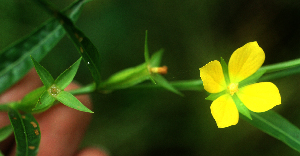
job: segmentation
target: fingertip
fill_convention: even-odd
[[[105,152],[97,148],[91,147],[87,148],[86,148],[80,151],[80,152],[75,155],[76,156],[107,156],[109,155]]]

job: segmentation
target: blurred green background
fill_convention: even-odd
[[[211,61],[223,57],[227,62],[233,51],[251,41],[257,41],[266,53],[266,60],[264,65],[276,63],[300,57],[300,0],[260,0],[246,1],[224,0],[95,0],[86,4],[76,25],[87,35],[99,50],[102,61],[102,75],[105,80],[112,74],[120,70],[143,63],[143,55],[145,30],[148,30],[148,41],[150,53],[153,53],[161,48],[165,49],[162,65],[168,65],[169,73],[165,76],[169,81],[199,79],[199,68]],[[204,99],[208,94],[204,92],[184,91],[185,96],[181,97],[165,90],[151,89],[125,89],[106,94],[91,94],[94,105],[94,117],[81,147],[92,145],[105,149],[113,156],[171,156],[228,155],[232,156],[245,155],[262,155],[266,156],[283,155],[297,155],[297,152],[291,149],[286,145],[262,132],[246,122],[242,120],[235,126],[223,129],[218,129],[210,111],[211,102]],[[29,0],[1,0],[0,7],[0,50],[22,37],[27,35],[50,17],[43,9]],[[273,81],[279,88],[282,98],[282,104],[273,109],[299,127],[300,123],[300,100],[299,94],[300,79],[299,74]],[[65,36],[41,63],[56,77],[61,72],[73,63],[79,56],[72,42]],[[92,79],[86,66],[82,64],[75,79],[82,84],[90,83]],[[70,4],[73,0],[51,0],[60,10]]]

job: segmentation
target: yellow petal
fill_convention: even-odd
[[[281,104],[281,97],[278,88],[273,83],[269,82],[259,82],[261,83],[257,83],[250,85],[246,86],[240,89],[237,93],[237,95],[244,104],[248,109],[254,112],[264,112],[269,110],[275,106]]]
[[[210,62],[198,70],[200,70],[200,76],[203,82],[204,88],[207,92],[212,93],[217,93],[223,91],[225,88],[226,90],[226,85],[224,77],[223,72],[221,65],[219,61],[215,60]]]
[[[215,120],[217,124],[218,128],[224,128],[232,125],[236,125],[238,122],[239,118],[239,114],[234,102],[229,94],[225,94],[214,100],[210,107],[212,115]]]
[[[250,42],[239,48],[231,55],[228,66],[230,81],[233,83],[237,83],[252,75],[254,73],[261,67],[265,59],[265,54],[261,47],[260,48],[256,41],[254,42]]]

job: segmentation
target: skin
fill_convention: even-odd
[[[89,113],[82,112],[72,109],[61,104],[57,104],[45,112],[35,115],[35,117],[39,124],[42,136],[38,156],[103,156],[107,156],[107,154],[99,149],[90,147],[83,149],[79,151],[78,147],[83,137],[89,123],[91,119],[91,114]],[[26,94],[35,89],[43,85],[42,84],[37,74],[33,68],[20,82],[19,82],[0,96],[0,103],[5,103],[5,102],[21,100]],[[0,143],[0,149],[6,154],[4,155],[14,156],[16,147],[13,136]],[[86,95],[79,95],[81,96],[76,96],[82,103],[90,109],[92,108],[92,104],[90,98]],[[9,119],[6,112],[0,112],[0,127],[10,124]],[[76,83],[72,83],[64,90],[69,90],[78,88],[79,87]]]

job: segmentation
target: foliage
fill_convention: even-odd
[[[33,156],[37,154],[41,137],[40,127],[32,114],[37,113],[41,113],[55,105],[58,101],[71,108],[88,113],[95,113],[86,107],[78,100],[73,96],[78,94],[103,93],[110,93],[117,90],[126,89],[136,89],[140,90],[147,89],[164,89],[181,96],[182,98],[186,98],[181,91],[196,91],[197,93],[204,92],[203,83],[200,79],[192,80],[183,80],[170,82],[162,75],[167,73],[167,66],[161,66],[163,54],[170,52],[162,49],[157,51],[150,57],[148,43],[148,34],[146,30],[144,49],[144,61],[137,65],[116,72],[103,81],[101,69],[103,68],[100,61],[102,57],[96,47],[84,32],[77,27],[74,23],[78,18],[83,6],[89,1],[87,0],[78,0],[62,11],[60,11],[46,1],[42,0],[35,0],[43,9],[51,14],[52,18],[41,25],[29,35],[13,44],[0,52],[0,92],[2,93],[11,87],[16,83],[34,66],[44,86],[28,93],[22,100],[5,103],[0,105],[0,111],[7,112],[10,120],[11,124],[0,129],[0,141],[5,140],[13,131],[17,145],[17,155]],[[238,107],[243,119],[255,127],[288,145],[293,149],[300,152],[300,139],[298,135],[300,132],[299,128],[283,117],[274,111],[269,111],[262,113],[255,113],[243,107]],[[66,33],[71,40],[79,54],[76,62],[54,79],[50,72],[39,63],[55,46]],[[267,81],[289,76],[300,73],[300,58],[295,60],[287,61],[261,67],[258,71],[240,82],[241,86],[245,86],[256,82]],[[78,71],[82,58],[94,81],[78,89],[69,91],[64,90],[73,80]],[[225,92],[210,94],[206,99],[211,100],[215,100]],[[226,69],[226,62],[221,58],[222,69]],[[138,55],[143,55],[141,51]],[[235,101],[235,103],[240,103],[240,101]]]

